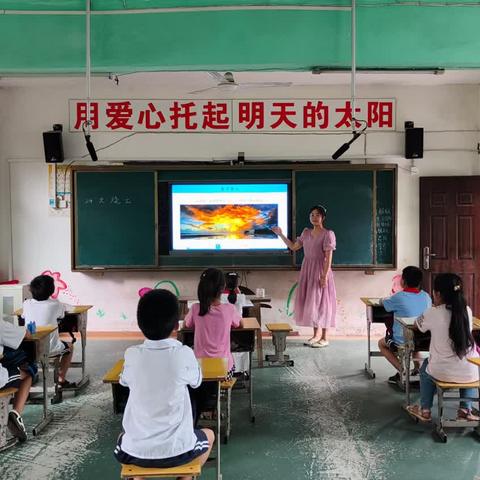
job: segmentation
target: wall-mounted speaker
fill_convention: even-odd
[[[45,159],[47,163],[61,163],[64,161],[64,157],[62,137],[62,130],[55,130],[53,131],[43,132],[43,139],[44,147]]]
[[[424,129],[415,127],[416,128],[405,128],[405,158],[410,159],[423,158],[424,134]]]

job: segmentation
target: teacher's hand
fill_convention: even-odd
[[[271,230],[277,235],[282,235],[282,229],[280,227],[276,226],[277,227],[272,227]]]
[[[320,284],[321,288],[325,288],[326,287],[328,282],[327,277],[322,275],[320,278]]]

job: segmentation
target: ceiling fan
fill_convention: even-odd
[[[209,71],[208,74],[219,83],[215,86],[189,92],[189,94],[197,94],[212,90],[218,89],[227,90],[234,90],[238,88],[253,88],[257,87],[261,88],[266,87],[290,87],[292,84],[292,82],[255,82],[237,83],[235,80],[232,72],[226,72],[223,74],[213,71]]]

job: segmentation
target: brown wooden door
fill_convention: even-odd
[[[480,231],[480,176],[470,176],[468,177],[426,177],[420,178],[420,264],[424,274],[424,288],[431,293],[434,278],[437,273],[449,272],[458,274],[463,280],[465,296],[475,315],[480,314],[480,295],[478,282],[480,271],[479,265]],[[428,256],[428,247],[432,256]]]

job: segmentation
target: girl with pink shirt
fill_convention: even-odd
[[[197,358],[228,358],[229,379],[233,375],[234,365],[230,347],[230,333],[231,327],[240,327],[241,317],[234,305],[221,303],[220,298],[225,286],[225,280],[223,272],[214,268],[210,268],[202,272],[197,292],[199,303],[193,304],[185,319],[186,328],[193,328],[195,332],[194,337],[194,352]]]
[[[230,331],[232,327],[240,327],[241,317],[234,305],[227,303],[222,305],[220,298],[225,286],[225,278],[223,272],[214,268],[209,268],[202,273],[197,291],[199,303],[194,303],[185,318],[185,327],[194,329],[194,353],[197,358],[228,358],[228,373],[226,379],[231,379],[235,370],[230,344]],[[201,413],[212,409],[216,402],[216,388],[214,383],[203,383],[197,390],[191,392],[194,402],[195,409],[194,417],[196,421]]]

